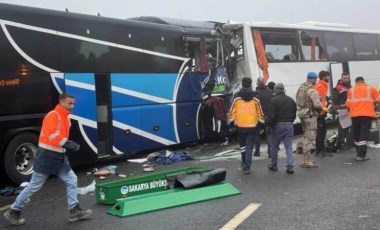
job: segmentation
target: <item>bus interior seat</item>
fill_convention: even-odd
[[[297,57],[293,54],[286,54],[288,55],[284,55],[283,60],[291,60],[292,61],[297,60]]]
[[[266,52],[266,56],[268,60],[275,60],[274,56],[273,56],[272,52]]]

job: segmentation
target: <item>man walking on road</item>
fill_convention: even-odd
[[[240,148],[242,160],[242,169],[245,174],[249,174],[252,160],[252,153],[254,145],[254,140],[257,132],[259,132],[258,127],[258,123],[264,123],[263,111],[262,111],[260,103],[258,99],[254,97],[254,93],[251,88],[252,80],[245,76],[242,80],[242,88],[237,94],[232,104],[230,113],[229,118],[229,122],[235,122],[237,129]]]
[[[297,106],[294,100],[290,96],[285,95],[285,91],[283,83],[279,83],[274,86],[274,91],[275,95],[271,101],[269,109],[268,122],[268,127],[270,127],[271,133],[271,152],[270,152],[272,164],[268,166],[269,170],[273,171],[277,171],[277,162],[279,146],[281,140],[283,140],[287,156],[286,173],[294,173],[292,141],[293,137],[293,123],[296,117]]]
[[[317,74],[314,72],[309,72],[307,76],[307,81],[302,84],[301,85],[296,94],[296,100],[298,108],[298,115],[301,121],[303,128],[304,133],[303,146],[303,161],[301,167],[306,168],[315,168],[319,166],[309,158],[312,150],[315,149],[315,144],[317,129],[317,119],[318,115],[321,110],[328,112],[328,109],[322,106],[318,92],[315,90],[314,86],[317,80]]]
[[[11,225],[21,225],[26,223],[20,212],[23,210],[26,200],[39,190],[40,190],[51,174],[55,175],[63,181],[66,185],[67,200],[69,208],[69,221],[75,221],[86,218],[92,214],[92,210],[82,210],[77,199],[77,177],[73,171],[65,154],[66,150],[75,151],[79,150],[80,146],[73,141],[68,140],[69,134],[69,130],[71,125],[69,116],[74,106],[75,98],[71,95],[62,93],[59,97],[59,103],[54,110],[50,111],[44,118],[39,139],[39,146],[37,150],[37,154],[35,159],[34,170],[30,183],[22,191],[17,197],[9,210],[4,213],[5,218]]]
[[[356,148],[356,161],[362,161],[370,159],[366,155],[367,151],[367,141],[370,135],[372,120],[376,115],[375,107],[374,103],[380,103],[380,97],[379,93],[376,88],[373,87],[366,84],[363,77],[361,75],[355,79],[355,85],[348,90],[346,105],[348,107],[350,116],[351,116],[352,120],[353,135]]]

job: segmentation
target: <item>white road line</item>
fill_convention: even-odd
[[[235,229],[246,219],[262,205],[258,203],[251,203],[244,209],[233,218],[221,228],[219,229],[222,230],[231,230]]]

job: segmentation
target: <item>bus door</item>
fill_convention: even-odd
[[[64,77],[65,81],[66,92],[73,95],[75,98],[75,106],[70,117],[78,122],[79,129],[86,142],[99,157],[105,156],[113,154],[112,147],[112,115],[110,106],[111,102],[110,78],[108,74],[78,73],[66,73]]]

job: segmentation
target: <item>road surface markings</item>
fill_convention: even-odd
[[[262,205],[259,203],[251,203],[244,209],[234,217],[219,230],[231,230],[235,229],[246,219]]]

